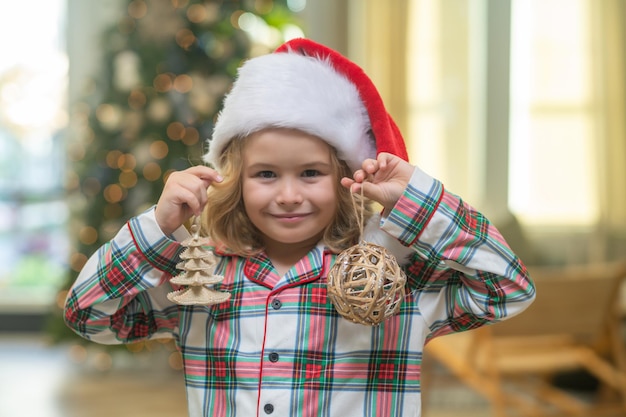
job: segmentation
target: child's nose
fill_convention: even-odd
[[[283,183],[277,197],[277,202],[280,204],[300,204],[303,200],[300,188],[296,181],[292,180],[286,179]]]

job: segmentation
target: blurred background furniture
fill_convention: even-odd
[[[492,407],[494,416],[522,415],[529,416],[559,415],[599,416],[603,415],[626,416],[626,361],[624,341],[621,334],[622,313],[619,294],[626,272],[626,262],[613,262],[583,266],[531,268],[531,274],[537,286],[537,299],[525,312],[509,320],[476,330],[437,338],[427,345],[425,356],[434,360],[489,401]],[[597,382],[597,388],[587,395],[563,388],[558,381],[576,371]]]

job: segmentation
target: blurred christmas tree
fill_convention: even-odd
[[[289,0],[128,0],[127,14],[103,35],[102,47],[104,51],[103,68],[91,95],[72,109],[73,127],[68,149],[71,164],[67,185],[69,204],[71,211],[70,236],[74,239],[66,288],[73,282],[89,256],[114,235],[130,217],[139,213],[156,203],[169,172],[199,164],[223,96],[228,89],[241,62],[248,57],[269,52],[288,38],[302,35],[296,16],[288,7]],[[61,308],[66,293],[65,289],[59,293],[57,310],[50,321],[50,334],[57,341],[76,336],[63,324]]]

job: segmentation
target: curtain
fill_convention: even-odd
[[[598,190],[601,214],[600,227],[601,234],[610,239],[620,236],[621,240],[626,239],[626,64],[625,60],[626,50],[626,1],[622,0],[591,1],[593,13],[592,28],[594,47],[596,54],[596,89],[599,107],[598,122],[597,164],[599,173],[599,183]]]
[[[407,107],[407,34],[408,0],[351,0],[349,4],[348,41],[348,55],[365,70],[377,87],[389,113],[406,137],[408,116]]]

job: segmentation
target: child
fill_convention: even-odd
[[[214,167],[198,166],[170,175],[156,207],[130,220],[115,238],[90,258],[67,297],[65,322],[83,337],[101,343],[128,343],[148,338],[173,337],[182,352],[190,416],[344,416],[420,416],[420,370],[424,343],[436,336],[471,329],[518,314],[532,302],[535,290],[521,261],[513,254],[497,231],[482,215],[443,188],[442,184],[409,163],[401,134],[386,111],[375,87],[359,67],[334,51],[302,38],[288,42],[272,54],[248,60],[242,67],[216,123],[205,160]],[[366,208],[364,240],[384,245],[395,255],[407,274],[406,295],[399,313],[372,327],[352,322],[339,315],[327,298],[326,276],[338,252],[359,242],[360,232],[352,198],[361,195],[382,205],[382,215],[374,215]],[[214,306],[178,306],[165,296],[174,289],[168,280],[176,275],[182,241],[190,235],[182,224],[201,214],[219,260],[214,273],[225,277],[215,290],[231,292],[231,300]]]

